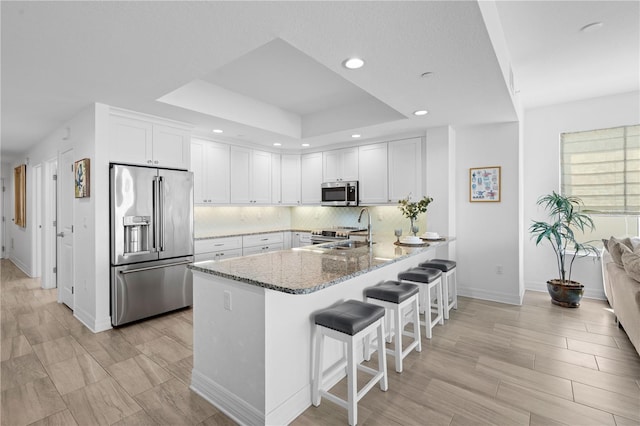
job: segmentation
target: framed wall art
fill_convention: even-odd
[[[20,227],[26,228],[26,165],[22,164],[14,168],[14,224]]]
[[[500,202],[501,198],[501,166],[489,166],[491,167],[471,168],[469,170],[469,186],[470,202]]]
[[[84,198],[90,196],[90,161],[87,157],[86,159],[79,160],[74,163],[74,170],[75,192],[75,198]]]

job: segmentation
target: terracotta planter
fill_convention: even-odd
[[[570,281],[569,284],[558,279],[555,279],[547,281],[547,289],[552,299],[552,303],[563,307],[576,308],[580,306],[580,302],[584,293],[584,285],[574,281]]]

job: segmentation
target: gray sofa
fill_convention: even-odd
[[[614,261],[615,253],[612,254],[609,250],[617,250],[612,245],[613,238],[606,242],[601,255],[604,290],[605,294],[618,322],[623,328],[637,351],[640,355],[640,282],[632,278],[625,270],[623,266],[618,264],[620,256],[618,253],[618,262]],[[625,241],[627,241],[626,245],[631,244],[631,247],[636,253],[640,245],[640,238],[636,237]]]

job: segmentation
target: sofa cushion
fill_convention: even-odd
[[[636,281],[640,282],[640,246],[633,251],[625,249],[621,257],[624,269],[628,275]]]
[[[611,255],[612,259],[617,265],[622,266],[622,254],[624,249],[627,249],[627,251],[632,251],[632,246],[630,238],[618,239],[612,236],[609,240],[607,245],[607,249]]]

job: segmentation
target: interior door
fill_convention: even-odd
[[[42,165],[38,164],[33,168],[35,179],[34,177],[35,199],[35,216],[36,220],[35,227],[35,272],[34,276],[38,277],[42,277],[42,254],[43,250],[42,245],[42,181]]]
[[[58,255],[57,267],[58,301],[65,304],[73,310],[74,308],[74,292],[73,285],[74,281],[73,264],[73,213],[74,191],[73,154],[73,150],[71,149],[60,154],[58,178],[58,190],[57,241],[58,247],[57,251]]]

